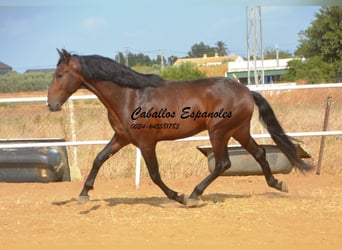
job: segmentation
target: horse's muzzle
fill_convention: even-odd
[[[61,111],[62,107],[60,103],[53,104],[47,103],[47,105],[50,111],[53,112]]]

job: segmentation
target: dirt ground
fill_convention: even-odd
[[[195,208],[187,208],[165,198],[162,192],[147,178],[143,178],[139,187],[135,187],[133,178],[108,181],[98,180],[88,203],[83,205],[77,205],[76,199],[83,185],[82,181],[43,184],[39,183],[0,183],[0,249],[65,249],[102,249],[206,249],[274,249],[341,249],[342,241],[342,178],[340,174],[334,175],[296,174],[292,173],[288,175],[278,175],[278,179],[286,181],[290,193],[281,193],[268,187],[262,176],[234,177],[221,177],[207,189],[199,206]],[[183,179],[166,179],[166,183],[175,190],[189,195],[199,178]]]

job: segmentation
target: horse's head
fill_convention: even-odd
[[[63,104],[73,93],[83,85],[84,81],[80,64],[78,60],[77,56],[73,56],[64,49],[61,51],[57,49],[60,56],[54,76],[51,84],[48,91],[47,105],[51,111],[60,111]]]

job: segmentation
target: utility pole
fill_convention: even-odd
[[[277,44],[275,45],[276,53],[276,57],[277,67],[279,67],[279,48]]]
[[[246,20],[247,50],[247,68],[248,76],[247,74],[248,81],[248,85],[253,83],[257,85],[261,84],[262,86],[264,83],[264,64],[263,66],[264,57],[262,39],[262,28],[261,7],[259,6],[250,7],[246,6]],[[254,81],[252,81],[251,72],[254,76]],[[257,65],[257,62],[259,57],[261,59]]]
[[[120,56],[120,52],[119,52],[115,55],[114,59],[115,57],[115,61],[117,61],[120,65],[121,61]]]
[[[161,63],[161,70],[165,69],[164,68],[164,62],[163,49],[160,49],[160,53]]]
[[[125,64],[128,68],[129,67],[128,58],[129,52],[128,48],[126,48],[125,53]]]

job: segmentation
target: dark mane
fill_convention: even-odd
[[[121,86],[134,88],[155,87],[161,85],[164,81],[160,76],[152,74],[142,74],[135,71],[123,65],[116,62],[112,59],[96,55],[86,56],[78,56],[74,55],[74,57],[78,57],[82,68],[83,74],[86,80],[97,80],[110,81]]]

